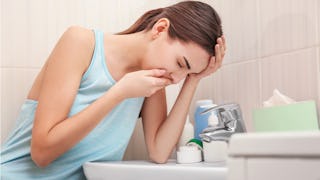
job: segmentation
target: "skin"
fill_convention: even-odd
[[[105,34],[104,45],[107,66],[112,76],[117,82],[107,92],[86,108],[74,116],[67,117],[77,92],[82,77],[89,65],[93,54],[95,39],[92,31],[81,27],[70,27],[61,37],[36,79],[29,93],[27,98],[38,101],[32,133],[31,148],[31,156],[36,165],[40,167],[45,167],[74,146],[99,124],[98,123],[116,106],[126,98],[146,96],[141,112],[146,144],[150,159],[157,163],[165,163],[176,144],[181,134],[193,95],[200,80],[213,73],[221,66],[226,48],[224,37],[218,38],[215,47],[216,57],[212,57],[198,45],[192,42],[186,43],[170,39],[168,35],[168,30],[170,23],[168,19],[162,18],[155,24],[151,30],[127,35],[111,35]],[[173,83],[177,83],[185,78],[182,88],[172,109],[168,115],[166,102],[165,87]],[[183,57],[187,58],[191,67],[189,70]]]

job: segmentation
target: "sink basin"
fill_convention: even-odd
[[[83,165],[84,172],[88,180],[116,179],[119,180],[138,179],[167,180],[175,180],[179,179],[188,180],[193,180],[197,179],[206,180],[226,180],[227,176],[226,162],[206,163],[205,162],[186,164],[177,164],[175,160],[170,160],[164,164],[156,164],[149,161],[136,160],[134,161],[121,161],[99,162],[88,162]]]

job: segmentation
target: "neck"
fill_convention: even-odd
[[[106,35],[105,39],[105,51],[107,59],[107,64],[109,64],[111,69],[116,69],[113,72],[115,76],[120,77],[127,73],[139,70],[141,70],[143,66],[144,55],[146,51],[147,43],[148,41],[147,34],[142,32],[137,33],[124,35]]]

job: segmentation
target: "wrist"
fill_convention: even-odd
[[[187,76],[185,81],[189,83],[189,82],[193,84],[197,84],[196,85],[200,82],[201,78],[199,78],[195,75],[191,74],[188,76]]]
[[[119,87],[116,83],[115,85],[111,87],[108,91],[112,94],[114,98],[120,102],[127,98],[125,91],[124,91],[120,88]]]

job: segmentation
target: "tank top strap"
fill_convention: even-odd
[[[108,69],[106,62],[104,47],[104,34],[102,31],[94,29],[93,32],[94,32],[95,40],[95,45],[93,54],[90,65],[89,66],[87,70],[83,76],[83,81],[85,81],[91,77],[91,79],[96,80],[94,79],[106,77],[110,84],[112,85],[116,83],[116,82],[111,75],[109,70]]]
[[[95,51],[98,51],[100,55],[100,63],[102,64],[102,68],[103,68],[106,75],[112,84],[115,84],[116,82],[111,75],[106,63],[105,53],[104,48],[104,35],[103,31],[95,29],[94,28],[96,42],[95,43]]]

